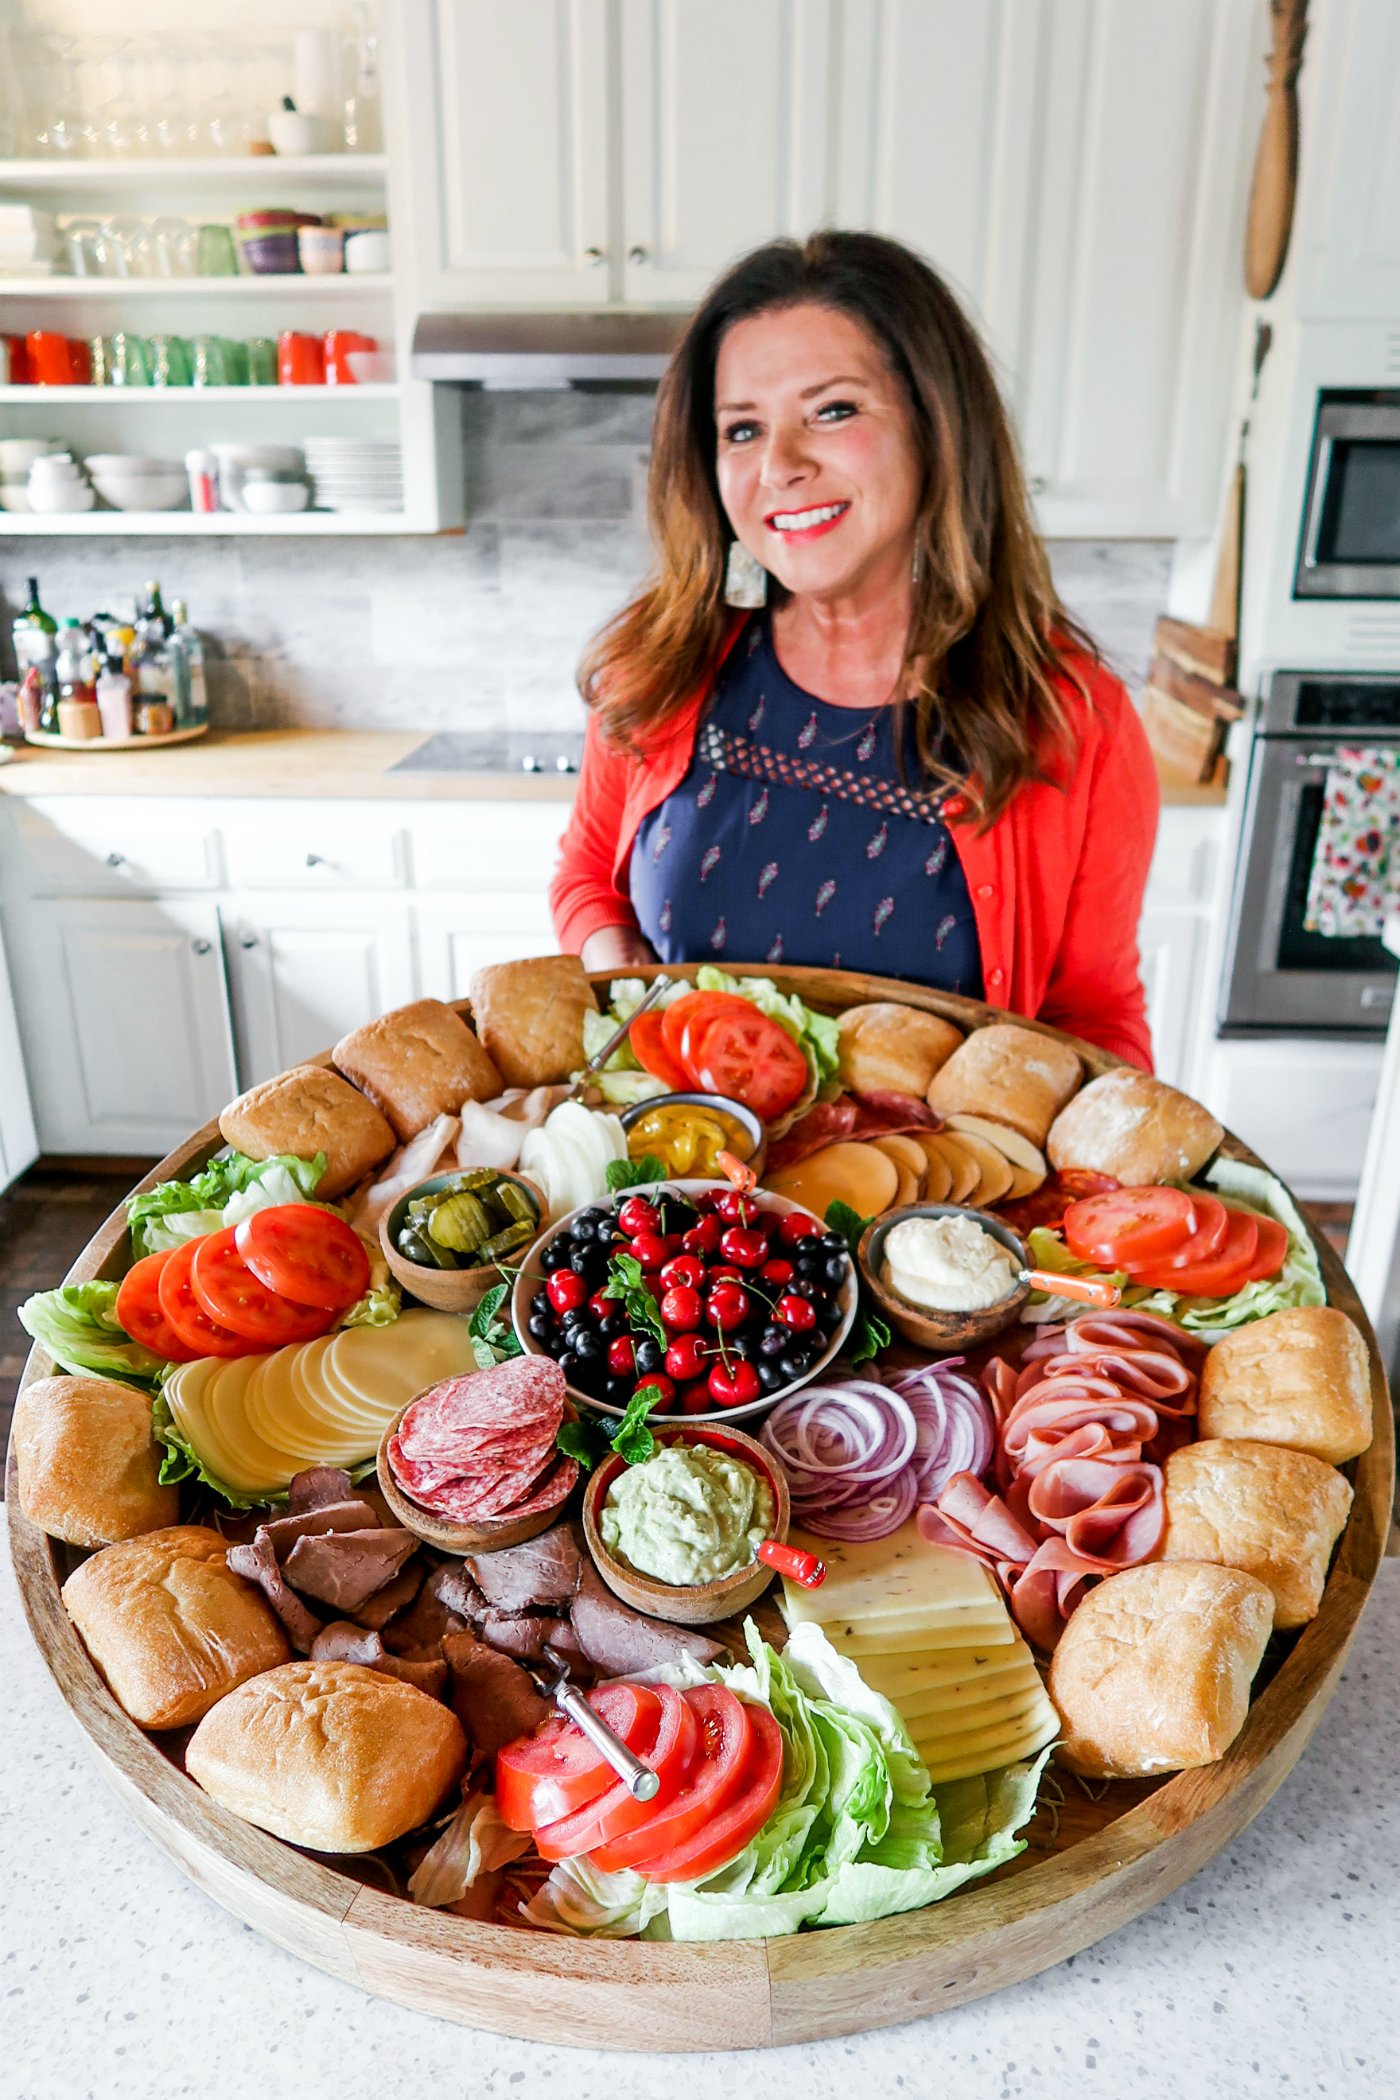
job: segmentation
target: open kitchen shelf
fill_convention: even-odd
[[[267,297],[297,303],[306,298],[316,300],[389,295],[394,287],[392,273],[341,273],[314,276],[297,274],[197,277],[110,277],[100,276],[0,277],[0,297],[78,299],[90,296],[141,299],[225,297],[253,299]]]
[[[289,515],[259,517],[238,513],[195,514],[191,512],[141,513],[91,512],[42,516],[0,512],[0,538],[298,536],[383,536],[432,531],[437,527],[403,513],[368,512],[364,513],[306,511]]]
[[[0,406],[32,407],[71,406],[175,407],[182,405],[233,403],[257,406],[331,401],[343,405],[400,399],[403,387],[397,382],[342,385],[162,387],[123,387],[18,385],[0,387]]]
[[[174,156],[67,160],[56,157],[0,160],[0,192],[19,186],[30,192],[62,192],[75,189],[150,187],[225,186],[236,189],[255,184],[261,189],[295,183],[345,187],[384,181],[388,173],[386,155],[331,154],[310,156],[246,155],[212,157]]]

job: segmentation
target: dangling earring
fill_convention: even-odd
[[[737,538],[730,543],[726,569],[725,602],[732,607],[743,609],[756,609],[765,605],[767,596],[768,572]]]
[[[914,588],[918,588],[923,572],[923,549],[921,543],[916,539],[914,546],[911,568],[911,581]]]

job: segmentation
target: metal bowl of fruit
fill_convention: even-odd
[[[859,1279],[845,1242],[794,1202],[760,1188],[743,1196],[728,1182],[680,1180],[629,1191],[567,1213],[536,1242],[518,1273],[510,1302],[515,1330],[525,1352],[553,1356],[564,1370],[570,1394],[579,1407],[619,1418],[640,1386],[659,1383],[663,1397],[649,1418],[658,1423],[682,1423],[710,1413],[733,1421],[755,1416],[826,1370],[844,1343],[856,1315]]]
[[[458,1313],[471,1312],[491,1286],[502,1279],[502,1265],[518,1263],[548,1215],[543,1194],[534,1183],[517,1174],[488,1168],[474,1168],[432,1176],[405,1192],[380,1221],[380,1243],[394,1277],[413,1297],[436,1309]]]

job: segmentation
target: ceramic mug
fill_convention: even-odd
[[[351,385],[356,383],[346,360],[351,352],[378,350],[376,338],[351,330],[331,330],[324,336],[325,366],[325,379],[328,384]]]
[[[331,340],[329,334],[324,344],[319,337],[285,330],[278,338],[279,362],[279,380],[282,385],[318,385],[327,383],[326,350]]]
[[[77,384],[71,343],[65,335],[52,331],[32,331],[25,340],[32,383],[40,385],[68,385]]]
[[[233,347],[229,340],[216,335],[200,335],[192,339],[193,369],[193,385],[197,387],[225,387],[239,383],[230,353]]]
[[[227,225],[207,223],[199,226],[196,244],[196,273],[200,276],[234,276],[239,272],[232,231]]]

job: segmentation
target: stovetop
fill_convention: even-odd
[[[501,732],[438,732],[431,735],[388,770],[395,771],[478,774],[482,773],[577,774],[582,759],[583,739],[582,733],[552,732]]]

